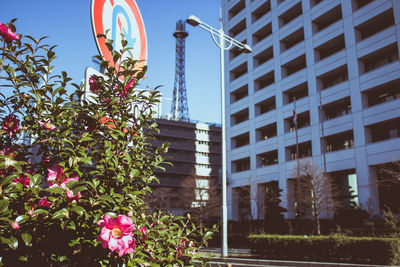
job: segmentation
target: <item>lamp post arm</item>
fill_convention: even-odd
[[[207,31],[210,32],[211,35],[214,42],[217,46],[221,48],[220,45],[219,41],[216,40],[216,36],[220,37],[221,35],[220,30],[218,30],[211,26],[203,22],[201,22],[198,26]],[[244,49],[244,44],[227,35],[224,32],[222,35],[223,40],[224,38],[224,43],[226,43],[229,45],[226,47],[222,47],[222,49],[227,50],[229,50],[233,45],[241,49]]]
[[[221,45],[221,42],[216,40],[215,36],[216,36],[215,34],[211,33],[212,38],[214,43],[221,49],[224,50],[228,50],[232,47],[233,43],[231,42],[229,42],[229,44],[226,48],[225,45]],[[218,38],[222,38],[225,41],[226,41],[226,38],[224,38],[224,34],[223,31],[221,35],[221,33],[218,33]],[[225,43],[224,41],[223,43]],[[221,36],[222,34],[222,37]]]

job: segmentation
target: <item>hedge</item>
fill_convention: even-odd
[[[400,239],[392,238],[359,237],[339,236],[301,236],[279,235],[248,235],[251,252],[261,258],[285,260],[295,260],[336,262],[359,263],[394,265],[400,264]]]

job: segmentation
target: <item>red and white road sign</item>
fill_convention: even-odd
[[[147,46],[146,33],[141,15],[135,0],[92,0],[91,11],[92,26],[97,46],[99,51],[103,57],[113,65],[111,54],[105,45],[105,38],[97,38],[97,34],[104,33],[107,29],[109,30],[107,37],[113,40],[114,50],[118,51],[121,47],[121,33],[123,34],[128,42],[128,47],[133,49],[131,52],[135,60],[147,60]]]

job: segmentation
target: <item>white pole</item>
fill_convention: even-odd
[[[215,44],[220,48],[221,80],[221,109],[222,143],[222,243],[222,257],[228,257],[228,229],[227,196],[227,182],[226,159],[226,132],[225,109],[225,94],[224,61],[224,51],[230,49],[233,45],[241,49],[246,53],[250,53],[252,51],[250,47],[226,35],[223,31],[222,15],[222,11],[220,8],[220,29],[218,30],[204,23],[198,18],[196,16],[192,15],[187,19],[187,23],[193,26],[199,26],[205,30],[211,33],[212,38]],[[229,46],[225,47],[226,40]],[[216,36],[217,35],[219,39],[217,43]]]
[[[222,230],[222,257],[228,257],[228,236],[227,232],[228,228],[227,226],[228,222],[227,213],[227,180],[226,173],[227,175],[226,168],[226,133],[225,110],[225,98],[224,63],[224,53],[225,45],[223,28],[222,23],[222,13],[220,20],[219,41],[220,52],[221,74],[221,109],[222,143],[222,223],[223,221]]]

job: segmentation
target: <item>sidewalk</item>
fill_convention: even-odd
[[[207,266],[228,266],[233,267],[238,266],[255,267],[259,266],[284,267],[294,266],[303,267],[377,267],[388,266],[386,265],[378,265],[360,264],[340,263],[318,262],[297,261],[277,260],[255,259],[251,253],[250,249],[241,249],[229,248],[228,253],[229,257],[225,259],[221,257],[221,248],[207,248],[200,250],[204,253],[212,255],[212,259]]]

